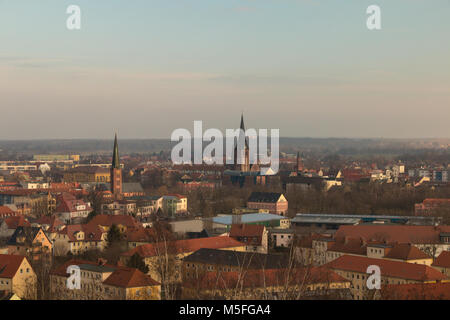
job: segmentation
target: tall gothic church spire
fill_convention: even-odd
[[[115,135],[114,146],[113,153],[112,164],[112,168],[118,169],[119,168],[120,168],[119,156],[118,145],[117,136],[117,132]]]
[[[120,166],[119,155],[118,147],[117,134],[115,134],[114,146],[113,153],[112,163],[110,176],[111,190],[115,199],[120,199],[122,196],[122,170]]]

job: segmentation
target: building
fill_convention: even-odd
[[[32,260],[38,260],[42,258],[49,257],[52,255],[52,249],[53,245],[51,241],[43,230],[39,227],[17,227],[15,231],[9,239],[7,243],[8,249],[8,254],[25,255],[30,256]]]
[[[56,216],[64,222],[67,223],[75,223],[80,222],[84,219],[88,217],[89,213],[91,213],[93,209],[91,208],[90,203],[87,203],[80,199],[78,199],[74,196],[68,193],[63,193],[57,197],[57,205],[55,211]]]
[[[80,167],[76,167],[69,170],[64,173],[63,178],[64,182],[69,183],[103,183],[110,182],[110,171],[107,169],[95,166],[84,166]]]
[[[0,219],[3,219],[9,217],[16,216],[17,214],[18,213],[14,211],[9,208],[10,207],[4,206],[0,206]]]
[[[269,236],[270,242],[269,246],[273,248],[285,248],[290,247],[294,240],[295,235],[295,231],[293,229],[275,228],[271,228],[269,231]]]
[[[349,255],[383,259],[398,261],[417,264],[421,264],[430,266],[434,259],[413,245],[408,243],[396,244],[395,243],[389,244],[382,242],[378,242],[368,243],[360,239],[347,239],[343,242],[339,241],[337,242],[333,242],[326,252],[326,263],[330,262],[344,255]]]
[[[223,236],[218,237],[214,237],[182,240],[176,240],[168,242],[164,242],[152,243],[139,246],[121,254],[120,260],[122,264],[126,265],[130,258],[135,254],[139,255],[150,269],[149,274],[155,280],[160,281],[161,276],[157,270],[161,264],[161,259],[166,260],[169,255],[175,264],[175,272],[172,281],[181,281],[181,262],[184,257],[202,248],[219,249],[238,251],[245,251],[245,244],[237,241],[231,237]]]
[[[343,277],[332,271],[321,267],[312,267],[314,268],[275,269],[261,269],[247,270],[246,272],[236,271],[214,272],[206,272],[201,278],[187,279],[183,281],[182,294],[182,299],[224,299],[228,300],[253,299],[274,299],[278,300],[291,299],[295,300],[302,299],[314,299],[329,298],[336,299],[348,297],[349,293],[350,282]]]
[[[232,224],[229,234],[230,237],[242,243],[246,243],[246,251],[252,252],[267,253],[268,251],[268,231],[264,225],[244,224]]]
[[[12,293],[23,299],[36,299],[36,287],[37,277],[26,257],[22,255],[0,254],[0,291],[7,291]]]
[[[137,269],[114,265],[107,264],[105,260],[100,259],[96,262],[80,260],[70,260],[56,269],[51,271],[50,276],[50,289],[53,299],[93,300],[160,300],[161,285]],[[80,289],[68,289],[66,284],[69,276],[66,269],[70,266],[78,266],[80,270]]]
[[[19,216],[15,216],[4,218],[3,220],[0,224],[0,238],[10,238],[18,227],[30,227],[31,225],[27,219],[22,215],[17,215]]]
[[[212,226],[213,230],[223,230],[224,232],[228,232],[233,224],[249,224],[264,225],[265,227],[269,227],[290,228],[290,219],[286,218],[283,216],[275,214],[257,213],[247,214],[238,215],[240,214],[230,215],[221,215],[211,218]]]
[[[202,248],[189,255],[183,259],[183,264],[182,268],[183,280],[199,278],[206,272],[232,272],[230,271],[244,272],[250,270],[273,269],[287,268],[289,264],[288,256],[276,254],[268,254],[212,249]]]
[[[408,243],[412,244],[430,256],[435,258],[443,251],[450,250],[450,226],[443,225],[439,226],[425,226],[403,225],[358,225],[354,226],[341,226],[334,235],[334,239],[337,241],[342,241],[346,238],[360,239],[361,238],[368,242],[375,241],[379,242],[402,243]]]
[[[68,225],[64,228],[55,232],[56,233],[52,236],[53,242],[53,251],[55,256],[64,256],[68,254],[76,255],[81,254],[89,250],[103,250],[107,244],[107,231],[97,225],[91,224],[76,224],[74,225]]]
[[[121,198],[122,196],[122,169],[120,165],[120,160],[119,155],[117,137],[117,133],[115,136],[113,153],[112,164],[110,171],[111,191],[115,199]]]
[[[172,217],[176,215],[187,213],[187,197],[183,195],[176,194],[172,194],[170,195],[166,195],[162,197],[162,209],[165,214]]]
[[[125,200],[112,200],[102,204],[101,207],[102,214],[113,215],[129,215],[136,214],[137,212],[137,205],[135,201]]]
[[[447,276],[450,277],[450,251],[443,251],[435,260],[432,264],[431,266],[436,269],[440,271]]]
[[[435,199],[427,198],[429,199],[425,199],[422,203],[415,204],[415,216],[420,216],[443,215],[447,213],[450,213],[450,198],[444,199]]]
[[[379,298],[383,300],[450,300],[450,283],[446,282],[442,283],[430,283],[422,284],[424,283],[414,284],[398,284],[388,285],[381,288],[380,296]]]
[[[252,192],[252,193],[247,201],[247,207],[250,209],[266,210],[270,213],[273,214],[286,215],[288,211],[288,202],[283,194],[279,193],[267,192]]]
[[[414,225],[437,225],[440,219],[433,217],[405,216],[368,215],[352,214],[320,214],[298,213],[291,221],[292,226],[296,228],[312,228],[326,230],[337,230],[341,226],[348,225],[371,224],[396,224],[401,225],[405,224]]]
[[[449,282],[450,279],[436,269],[426,265],[401,262],[382,259],[344,255],[325,265],[325,267],[332,269],[338,274],[351,282],[352,296],[357,300],[364,300],[373,298],[376,290],[368,288],[367,281],[371,273],[367,272],[369,266],[379,266],[381,273],[381,285],[395,284],[424,283],[432,283]]]

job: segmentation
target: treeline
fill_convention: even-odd
[[[313,189],[287,194],[289,205],[289,212],[292,216],[298,213],[319,213],[342,214],[397,215],[414,215],[414,204],[422,202],[426,198],[450,198],[450,186],[437,187],[427,186],[422,186],[416,188],[398,184],[363,183],[336,188],[332,188],[327,192]]]

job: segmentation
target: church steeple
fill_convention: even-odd
[[[240,130],[235,148],[234,154],[235,166],[235,170],[240,170],[238,171],[245,172],[250,171],[249,156],[249,149],[248,140],[246,136],[245,135],[245,129],[243,113],[241,115]],[[242,141],[243,138],[244,144],[244,149],[243,150],[239,150],[239,141]],[[239,153],[243,162],[242,164],[238,164],[238,153]]]
[[[122,196],[122,171],[120,166],[117,136],[117,132],[115,135],[113,154],[111,170],[110,176],[111,190],[115,199],[120,199]]]
[[[114,146],[113,153],[112,164],[112,168],[118,169],[120,168],[119,153],[118,149],[117,132],[115,135]]]

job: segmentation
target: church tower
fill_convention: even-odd
[[[240,129],[241,129],[237,143],[234,151],[234,156],[235,170],[241,171],[242,172],[246,172],[250,171],[249,150],[248,141],[246,137],[245,136],[245,128],[243,114],[241,114],[241,118]],[[239,142],[242,139],[244,139],[244,150],[238,150]],[[238,151],[241,155],[241,159],[243,159],[244,160],[242,164],[238,164]]]
[[[111,191],[112,192],[115,199],[121,198],[122,194],[122,170],[120,166],[119,155],[118,147],[117,134],[115,134],[114,147],[113,154],[111,171],[110,175]]]

